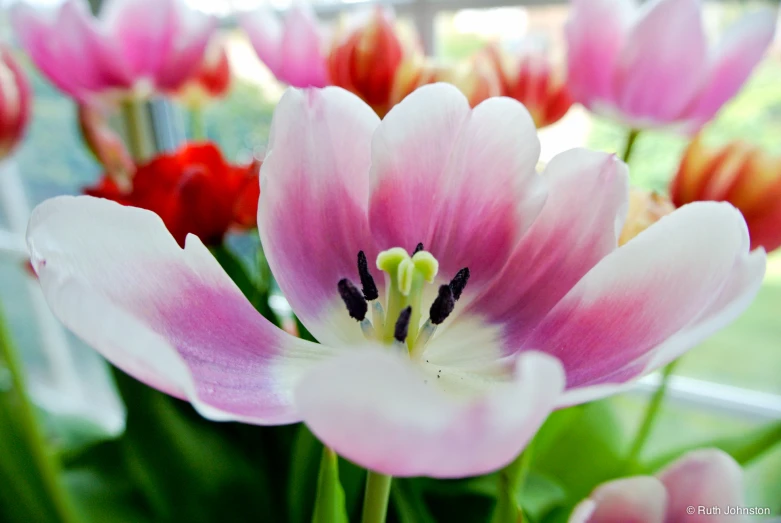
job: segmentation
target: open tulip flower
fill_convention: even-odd
[[[231,227],[248,229],[255,226],[259,191],[257,176],[259,168],[257,163],[241,166],[229,165],[223,158],[218,148],[210,143],[188,145],[171,154],[162,154],[137,167],[131,181],[116,178],[112,173],[104,177],[97,185],[86,190],[86,194],[117,201],[123,204],[150,210],[159,215],[170,233],[180,245],[184,247],[187,234],[194,234],[209,246],[220,244]]]
[[[262,164],[258,227],[270,268],[297,316],[321,344],[291,337],[258,314],[195,235],[181,249],[154,213],[88,197],[58,197],[43,203],[32,214],[27,238],[33,264],[51,308],[63,323],[122,369],[153,387],[190,401],[208,418],[262,424],[305,422],[326,445],[364,467],[390,475],[454,477],[485,473],[511,462],[552,409],[608,395],[676,357],[740,314],[755,296],[764,273],[765,253],[751,252],[742,214],[726,203],[696,203],[674,211],[618,249],[617,242],[627,208],[627,167],[612,155],[575,149],[553,158],[542,176],[535,172],[540,146],[530,114],[519,102],[497,96],[471,109],[463,93],[445,83],[416,89],[381,121],[367,104],[343,89],[288,90],[276,107],[266,156]]]
[[[530,112],[537,127],[541,128],[556,122],[565,115],[573,103],[568,91],[564,73],[557,71],[547,54],[541,51],[528,51],[512,57],[505,56],[500,49],[492,45],[485,49],[481,54],[482,59],[492,63],[500,79],[501,94],[515,99],[523,103]]]
[[[289,9],[281,23],[276,14],[267,7],[261,7],[253,11],[241,13],[238,17],[238,22],[246,33],[259,58],[279,81],[294,87],[322,87],[327,85],[326,53],[323,34],[311,9],[304,4],[296,3]]]
[[[672,125],[686,132],[695,131],[714,116],[724,103],[737,93],[773,39],[776,17],[774,12],[765,9],[750,13],[733,24],[715,45],[708,46],[702,20],[702,7],[699,0],[650,0],[640,5],[632,0],[573,0],[570,17],[566,30],[568,45],[568,85],[573,98],[595,113],[613,118],[634,129],[640,129]]]
[[[781,247],[781,156],[772,156],[760,148],[741,141],[735,141],[719,148],[704,145],[702,137],[698,135],[687,148],[677,173],[670,185],[670,193],[673,204],[679,206],[696,201],[727,201],[734,205],[743,213],[751,234],[752,248],[762,247],[769,252]]]
[[[30,87],[26,77],[7,47],[0,45],[0,93],[0,159],[5,158],[16,146],[21,140],[29,122],[31,95]]]
[[[577,506],[569,519],[569,523],[735,523],[745,520],[741,516],[729,515],[723,509],[721,514],[714,512],[713,507],[741,507],[745,506],[743,492],[743,474],[739,465],[728,455],[722,451],[714,449],[703,449],[690,452],[667,467],[655,476],[638,476],[614,480],[599,486],[589,498]]]
[[[62,91],[80,101],[89,101],[100,95],[129,96],[146,96],[155,90],[176,91],[191,78],[202,62],[206,47],[217,23],[215,18],[187,6],[183,0],[106,0],[98,18],[93,17],[85,0],[67,0],[53,13],[40,11],[24,3],[18,3],[12,9],[12,23],[23,46],[36,66]]]

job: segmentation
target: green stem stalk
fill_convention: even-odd
[[[525,449],[515,460],[500,471],[498,476],[499,486],[499,496],[492,516],[491,523],[518,523],[523,521],[522,508],[516,501],[518,492],[520,492],[525,482],[530,469],[532,458],[532,441]]]
[[[636,129],[630,129],[627,138],[626,144],[621,157],[624,162],[628,164],[632,154],[637,138],[641,132]]]
[[[635,467],[638,459],[649,437],[661,407],[664,398],[668,389],[670,378],[679,360],[675,360],[667,365],[662,372],[662,377],[660,385],[651,398],[646,409],[644,416],[626,460],[627,468],[631,469]]]
[[[16,409],[20,423],[19,428],[25,439],[39,475],[61,522],[66,523],[75,523],[79,521],[72,502],[61,481],[59,464],[49,451],[46,440],[36,417],[34,408],[26,394],[26,386],[22,366],[12,342],[2,308],[0,306],[0,358],[5,364],[10,373],[12,389],[16,392]]]
[[[385,523],[389,500],[392,476],[380,474],[372,471],[368,471],[362,517],[362,523]]]
[[[204,112],[202,107],[199,103],[191,107],[189,112],[190,114],[190,123],[191,139],[194,141],[202,141],[207,139],[206,122]]]
[[[122,116],[125,124],[128,149],[133,158],[137,163],[146,160],[151,154],[147,146],[147,137],[145,131],[145,119],[142,113],[142,108],[143,102],[131,99],[121,101]]]

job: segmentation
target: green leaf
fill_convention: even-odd
[[[314,523],[349,523],[348,517],[345,506],[345,495],[339,480],[338,456],[329,448],[324,446],[322,454],[312,521]]]
[[[9,334],[2,309],[0,309],[0,486],[0,520],[10,522],[22,522],[33,521],[45,523],[49,522],[72,523],[81,520],[70,495],[63,484],[59,461],[53,453],[51,442],[46,439],[41,426],[41,420],[26,394],[24,372]]]
[[[652,473],[658,470],[687,453],[698,448],[718,448],[732,456],[739,464],[744,465],[748,464],[781,443],[781,421],[773,421],[756,429],[750,433],[697,444],[693,446],[687,446],[676,450],[661,457],[656,458],[642,466],[643,471]]]
[[[391,498],[399,523],[436,523],[433,517],[430,513],[420,492],[410,480],[402,478],[397,478],[392,482],[391,493]]]
[[[535,471],[556,483],[566,490],[569,503],[574,504],[587,496],[596,485],[620,475],[624,462],[623,452],[627,443],[623,428],[608,399],[558,411],[552,414],[535,437],[535,452],[531,467]]]
[[[318,456],[323,450],[323,446],[317,439],[305,426],[301,425],[297,430],[290,454],[291,460],[287,496],[288,511],[291,523],[303,523],[309,520],[312,503],[315,497]]]
[[[118,371],[114,374],[128,410],[127,431],[119,442],[121,464],[139,490],[155,521],[168,521],[209,522],[218,520],[277,519],[278,505],[274,504],[264,462],[250,461],[241,447],[236,445],[232,436],[240,425],[216,423],[204,419],[188,404],[165,395]],[[253,444],[262,446],[262,440],[258,437]]]
[[[290,523],[303,523],[311,520],[312,508],[315,501],[318,477],[318,465],[323,446],[304,424],[300,424],[297,429],[289,455],[291,460],[286,492],[289,517]],[[348,516],[357,513],[362,496],[362,492],[365,479],[365,470],[343,459],[338,460],[341,483],[345,496],[345,504]]]
[[[517,494],[517,501],[518,505],[523,507],[524,511],[532,521],[541,521],[552,511],[556,508],[567,504],[568,495],[565,489],[558,483],[554,480],[538,472],[531,471],[527,477],[522,489]]]

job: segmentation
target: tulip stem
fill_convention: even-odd
[[[532,459],[532,441],[530,441],[523,452],[517,456],[515,460],[498,472],[499,492],[496,506],[492,516],[491,523],[514,523],[523,521],[523,514],[522,509],[517,500],[528,475]]]
[[[79,521],[71,499],[61,481],[59,464],[48,448],[46,439],[36,417],[35,409],[27,396],[25,380],[22,366],[12,342],[2,308],[0,306],[0,364],[4,364],[10,376],[10,389],[3,393],[14,395],[10,397],[19,423],[19,429],[26,440],[29,451],[40,478],[60,521],[64,523],[74,523]]]
[[[661,383],[651,398],[647,406],[644,416],[626,460],[626,465],[628,469],[634,468],[647,440],[649,437],[669,386],[669,381],[674,370],[679,360],[675,360],[667,365],[662,371]]]
[[[207,139],[206,124],[205,115],[201,105],[193,105],[189,111],[190,117],[190,123],[191,139],[194,141],[201,141]]]
[[[641,132],[636,129],[630,129],[630,130],[627,136],[627,140],[621,157],[624,162],[628,164],[632,154],[637,138]]]
[[[121,102],[122,114],[126,130],[126,136],[128,148],[136,163],[146,160],[150,155],[147,145],[147,137],[145,131],[145,125],[144,116],[142,113],[142,106],[144,102],[130,99]]]
[[[372,471],[368,471],[362,516],[362,523],[385,523],[387,512],[391,487],[392,476],[380,474]]]

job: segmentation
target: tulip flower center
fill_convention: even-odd
[[[422,299],[425,286],[434,282],[439,269],[439,263],[433,255],[419,244],[411,255],[403,248],[397,247],[381,252],[377,257],[376,266],[388,275],[389,284],[384,308],[363,251],[358,253],[358,270],[362,286],[361,292],[349,279],[342,279],[338,285],[339,292],[351,317],[359,321],[366,338],[405,348],[412,357],[419,355],[422,349],[435,333],[436,329],[450,314],[464,289],[469,278],[469,268],[461,269],[449,284],[441,285],[436,298],[430,307],[428,319],[422,323]],[[372,306],[372,321],[367,318],[370,302]]]

